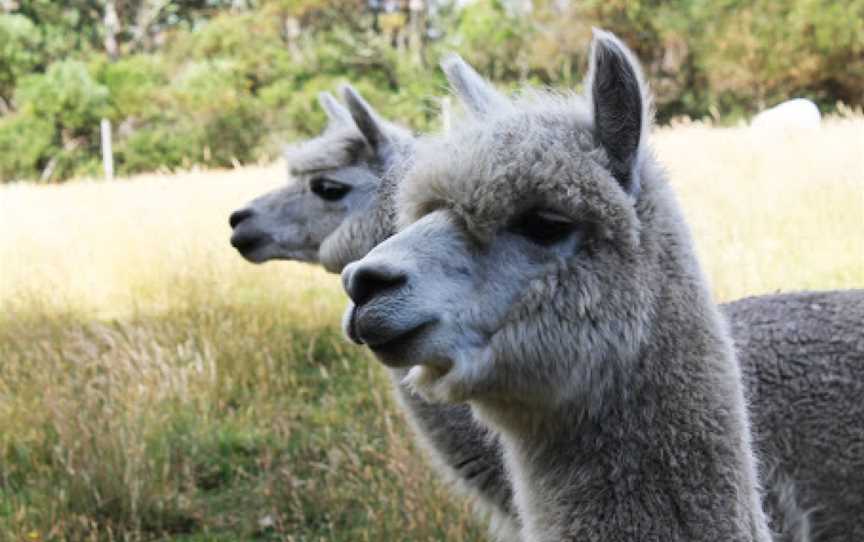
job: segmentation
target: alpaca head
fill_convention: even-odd
[[[645,147],[650,107],[640,69],[627,48],[608,32],[595,31],[584,96],[558,96],[534,92],[513,100],[505,99],[458,57],[445,61],[444,70],[472,117],[445,135],[420,143],[413,166],[396,194],[402,230],[343,271],[343,283],[352,300],[344,322],[349,338],[368,345],[385,365],[414,366],[407,377],[421,394],[444,401],[504,400],[527,404],[555,404],[594,394],[615,381],[618,364],[630,362],[644,344],[658,284],[656,234],[646,227],[656,207],[665,205]]]
[[[287,186],[262,195],[231,215],[230,224],[233,230],[231,242],[244,258],[254,263],[277,259],[294,260],[327,264],[328,243],[339,237],[339,229],[354,217],[361,215],[375,205],[382,175],[390,166],[404,141],[412,139],[405,131],[381,119],[354,89],[346,85],[343,90],[347,108],[328,93],[319,94],[319,101],[329,119],[325,132],[317,138],[286,148],[285,155],[293,182]],[[332,265],[334,271],[340,271],[344,263]]]

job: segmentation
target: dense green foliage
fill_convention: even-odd
[[[529,12],[503,0],[477,0],[459,10],[445,0],[426,2],[433,7],[414,27],[407,23],[397,35],[375,18],[363,0],[188,0],[77,0],[59,3],[48,0],[19,0],[0,15],[0,179],[60,179],[99,172],[99,118],[113,121],[116,167],[121,174],[196,166],[220,166],[274,159],[282,142],[317,133],[325,120],[315,101],[317,93],[351,80],[382,112],[420,131],[435,127],[444,80],[434,67],[443,52],[458,50],[482,72],[509,88],[523,81],[569,87],[581,80],[592,25],[614,30],[638,51],[654,88],[659,122],[681,115],[733,119],[790,97],[810,97],[827,112],[839,101],[858,107],[864,99],[864,0],[725,0],[719,3],[690,0],[535,0]],[[114,5],[114,19],[105,9]],[[408,40],[409,29],[420,29]]]

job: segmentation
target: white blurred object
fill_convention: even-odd
[[[794,131],[819,129],[821,122],[821,115],[816,105],[810,100],[798,98],[783,102],[754,116],[751,122],[751,128],[758,130]]]
[[[107,118],[102,118],[100,123],[101,143],[104,173],[106,181],[112,181],[114,177],[114,166],[112,146],[112,128],[111,123]]]

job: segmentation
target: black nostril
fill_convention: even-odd
[[[230,215],[229,219],[229,223],[231,228],[236,228],[238,224],[239,224],[254,214],[251,209],[246,208],[234,212]]]
[[[348,293],[352,300],[358,307],[363,305],[376,296],[387,290],[398,287],[406,282],[406,277],[404,273],[393,268],[382,266],[370,266],[356,269],[350,278],[350,283],[348,289]]]

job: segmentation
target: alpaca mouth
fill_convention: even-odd
[[[416,347],[419,339],[434,322],[434,320],[429,320],[407,329],[388,329],[380,327],[371,328],[362,324],[363,316],[358,317],[359,309],[355,306],[350,311],[345,327],[346,334],[351,341],[357,344],[366,344],[381,362],[390,367],[405,367],[413,364],[411,360],[411,353]]]
[[[358,345],[364,344],[363,340],[361,339],[357,330],[357,325],[356,320],[357,310],[357,306],[352,306],[350,309],[349,315],[345,324],[345,332],[351,341]]]
[[[230,240],[231,245],[246,259],[255,263],[258,263],[260,259],[255,257],[255,253],[263,246],[271,242],[271,236],[257,232],[239,231],[235,230]]]

